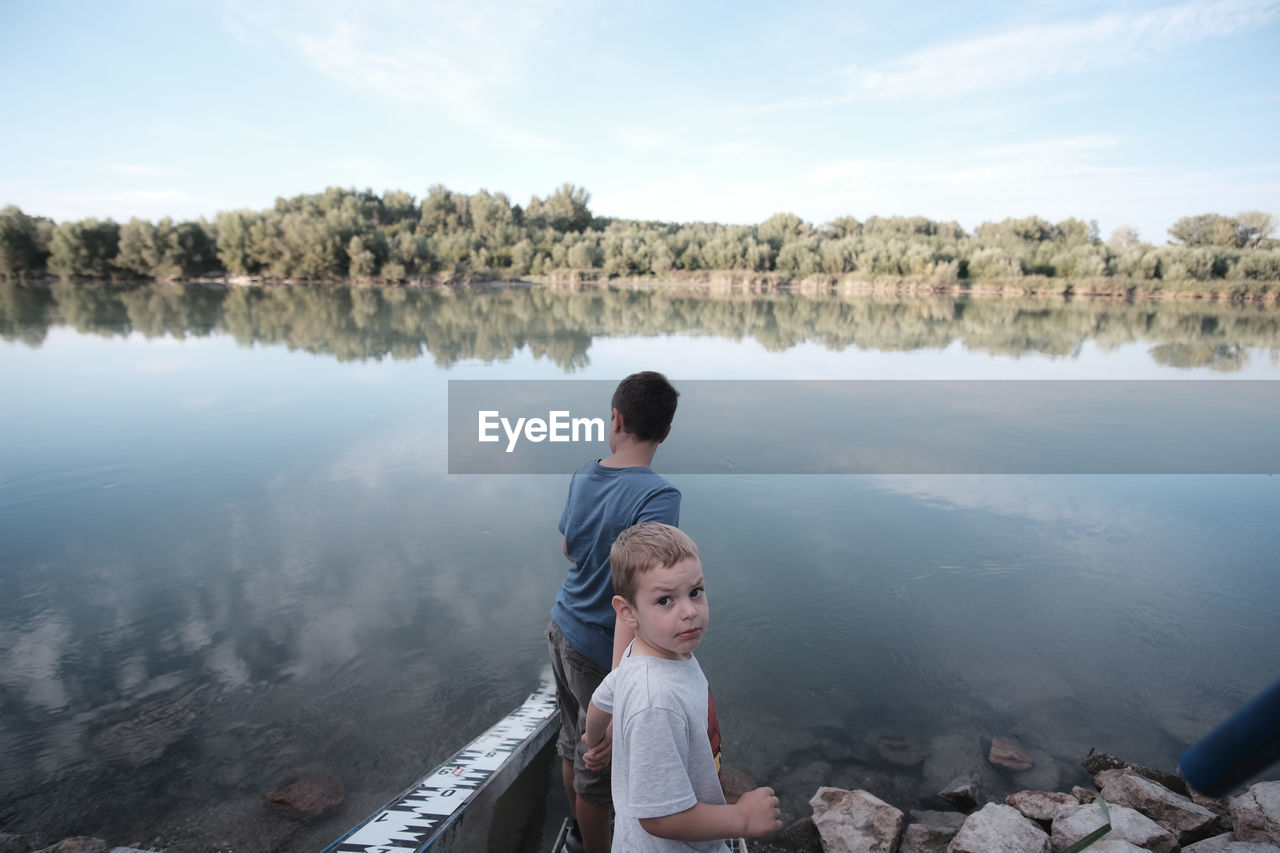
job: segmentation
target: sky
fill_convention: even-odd
[[[1280,217],[1280,0],[936,2],[628,2],[624,0],[472,0],[468,2],[209,0],[108,3],[0,0],[0,78],[6,128],[0,132],[0,202],[55,219],[210,218],[220,210],[269,208],[276,199],[338,186],[424,195],[436,183],[461,192],[503,192],[522,206],[568,182],[588,190],[593,214],[617,218],[755,223],[785,211],[818,225],[840,216],[921,215],[972,229],[984,221],[1027,216],[1097,220],[1104,237],[1123,223],[1157,245],[1184,215],[1262,210]]]

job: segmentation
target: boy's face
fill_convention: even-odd
[[[614,605],[619,617],[635,630],[638,653],[674,660],[689,658],[701,641],[709,622],[709,607],[705,592],[701,561],[692,557],[668,567],[655,567],[641,573],[638,580],[634,604],[616,595]]]

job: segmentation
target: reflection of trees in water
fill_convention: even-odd
[[[504,360],[524,348],[570,372],[585,365],[595,336],[652,336],[675,333],[709,334],[736,340],[752,339],[773,352],[811,341],[837,351],[849,348],[889,351],[943,348],[957,341],[970,349],[1014,357],[1030,353],[1068,357],[1089,340],[1104,350],[1142,340],[1156,345],[1155,359],[1164,365],[1234,370],[1246,363],[1245,348],[1280,348],[1280,310],[1256,304],[1186,302],[1144,303],[820,295],[703,293],[675,290],[513,288],[477,291],[354,288],[342,286],[270,286],[235,288],[167,284],[113,285],[62,282],[49,286],[0,283],[0,336],[38,346],[51,325],[70,325],[84,333],[188,336],[224,332],[244,345],[275,344],[343,360],[432,358],[445,368],[465,359]]]

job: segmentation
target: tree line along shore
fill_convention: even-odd
[[[1165,245],[1143,242],[1135,229],[1121,225],[1104,241],[1095,223],[1071,218],[1055,224],[1037,216],[982,223],[971,234],[954,222],[940,222],[921,217],[841,217],[818,226],[785,212],[754,225],[642,221],[594,216],[586,190],[567,183],[543,199],[535,196],[523,207],[499,192],[459,193],[434,185],[420,202],[405,191],[374,192],[332,187],[321,193],[278,198],[271,209],[224,211],[211,220],[84,220],[56,222],[9,205],[0,210],[0,278],[193,280],[204,277],[250,277],[264,280],[393,283],[532,277],[644,278],[727,272],[791,281],[823,277],[880,282],[900,280],[939,286],[1032,278],[1068,280],[1112,279],[1144,285],[1241,294],[1274,293],[1280,280],[1280,248],[1274,216],[1260,211],[1185,216],[1173,225]]]

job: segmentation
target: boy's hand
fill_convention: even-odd
[[[594,772],[598,772],[609,766],[611,762],[611,757],[613,722],[610,721],[600,741],[593,745],[588,744],[589,748],[584,755],[584,762],[587,768]],[[582,740],[587,744],[587,736],[584,732]]]
[[[772,788],[760,787],[743,794],[735,805],[744,818],[745,827],[742,833],[744,837],[755,837],[772,833],[782,828],[780,816],[779,801]]]

